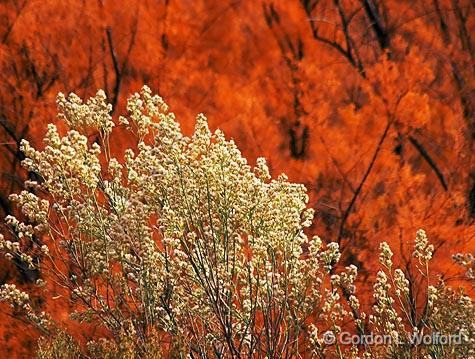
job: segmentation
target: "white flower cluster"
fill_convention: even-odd
[[[414,251],[413,256],[418,259],[420,263],[424,263],[428,262],[431,258],[434,250],[434,246],[428,243],[428,239],[426,234],[424,230],[421,229],[417,231]]]
[[[100,176],[101,168],[98,156],[100,153],[100,147],[95,142],[89,149],[87,137],[74,130],[69,131],[66,136],[61,138],[55,125],[49,124],[45,139],[46,146],[43,151],[39,151],[32,148],[27,140],[22,140],[20,149],[25,153],[26,158],[22,163],[25,168],[38,174],[43,181],[42,185],[58,202],[62,202],[61,200],[68,202],[74,198],[83,196],[85,190],[94,190],[97,186]]]
[[[377,278],[374,288],[373,296],[376,302],[373,308],[373,314],[369,316],[371,322],[384,333],[389,333],[395,330],[402,330],[402,318],[400,318],[394,306],[395,301],[390,292],[391,288],[391,284],[388,281],[388,277],[384,271],[378,271]]]
[[[50,320],[47,315],[43,312],[39,313],[35,313],[30,303],[30,298],[28,294],[20,290],[13,284],[5,284],[0,287],[0,302],[6,302],[19,313],[23,313],[28,320],[32,323],[36,325],[42,332],[47,332],[51,324]]]
[[[27,191],[23,191],[19,194],[12,194],[8,197],[12,202],[16,203],[21,210],[22,214],[32,222],[36,224],[35,229],[40,232],[48,227],[48,223],[49,201],[45,199],[41,199],[33,193]]]
[[[387,242],[382,242],[380,245],[380,253],[379,262],[385,267],[389,269],[392,267],[392,258],[393,254]]]
[[[0,300],[8,302],[12,307],[18,307],[22,309],[29,309],[29,296],[27,293],[23,292],[16,288],[15,284],[5,284],[0,287]]]
[[[106,100],[106,96],[103,90],[99,90],[96,94],[96,96],[91,98],[84,104],[80,97],[73,93],[72,93],[66,98],[64,94],[60,93],[58,94],[56,103],[59,111],[59,118],[65,121],[71,129],[80,130],[89,127],[100,130],[105,134],[109,134],[112,130],[114,126],[110,113],[112,110],[112,106]]]
[[[141,139],[150,132],[151,129],[158,126],[157,120],[163,120],[163,118],[166,114],[168,110],[168,106],[159,95],[153,95],[150,87],[144,86],[139,94],[137,93],[130,97],[127,102],[127,109],[130,115],[129,119],[126,117],[121,116],[119,119],[120,123],[125,125],[131,130],[132,124],[136,125],[138,137]]]
[[[369,317],[369,329],[391,338],[390,343],[373,347],[370,354],[375,358],[385,357],[388,352],[397,353],[398,357],[410,357],[417,354],[426,357],[431,357],[431,353],[442,351],[453,353],[446,357],[453,358],[463,357],[470,358],[475,356],[475,313],[473,301],[467,296],[453,291],[442,282],[435,285],[430,284],[431,280],[428,271],[428,262],[432,259],[433,248],[423,230],[418,230],[416,237],[413,254],[417,261],[416,266],[421,277],[417,280],[412,272],[406,273],[399,268],[393,269],[392,258],[393,254],[388,244],[383,242],[380,247],[380,255],[379,259],[384,269],[379,271],[374,286],[373,295],[375,302],[372,313]],[[464,332],[465,339],[450,346],[442,347],[436,343],[429,345],[415,341],[409,346],[405,346],[414,336],[429,335],[441,335],[456,338]],[[422,291],[425,297],[421,303],[421,298],[414,291]],[[423,284],[415,288],[416,280],[428,285],[424,288]],[[424,264],[426,271],[419,270],[419,264]]]
[[[341,357],[358,358],[359,347],[346,348],[326,343],[322,335],[327,330],[337,336],[349,320],[354,320],[360,332],[368,325],[395,336],[404,331],[403,319],[407,315],[410,327],[417,326],[410,307],[412,291],[406,275],[400,269],[392,270],[392,252],[386,243],[381,244],[380,261],[388,272],[380,271],[374,289],[375,306],[369,319],[361,310],[355,287],[357,268],[353,264],[340,271],[336,268],[341,256],[337,242],[324,245],[319,237],[308,238],[305,231],[313,222],[314,210],[307,207],[309,198],[303,185],[291,183],[284,174],[272,179],[265,159],[259,157],[255,167],[249,165],[232,140],[227,140],[221,131],[210,131],[205,115],[197,115],[195,130],[191,137],[184,136],[177,121],[161,98],[146,88],[130,97],[127,104],[128,114],[118,120],[137,135],[137,147],[125,151],[123,160],[111,158],[108,141],[102,141],[102,146],[90,142],[81,131],[91,127],[99,130],[102,139],[108,137],[113,127],[110,109],[101,90],[85,104],[75,95],[57,97],[60,116],[72,128],[62,138],[54,125],[49,125],[45,138],[46,147],[40,152],[23,140],[24,166],[39,175],[38,183],[32,183],[36,194],[26,191],[11,197],[31,225],[12,217],[6,219],[19,241],[0,240],[1,249],[10,257],[18,256],[32,263],[33,254],[41,257],[41,267],[65,288],[69,288],[76,305],[74,319],[101,322],[118,340],[125,335],[133,335],[134,345],[144,351],[151,332],[165,332],[178,344],[172,348],[184,356],[193,351],[198,357],[261,357],[299,356],[307,346],[317,358],[337,354]],[[414,254],[420,260],[429,261],[433,250],[424,232],[419,231]],[[438,287],[429,287],[427,318],[436,312],[442,296]],[[25,297],[13,287],[6,286],[0,294],[11,302],[20,304]],[[44,231],[47,235],[43,243],[35,239],[35,234]]]
[[[466,253],[462,254],[461,253],[457,253],[452,257],[455,262],[465,268],[466,271],[466,275],[467,279],[471,280],[474,284],[475,286],[475,257],[474,255],[470,253]]]

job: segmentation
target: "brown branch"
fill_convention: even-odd
[[[357,198],[361,192],[362,188],[364,185],[368,177],[371,172],[374,165],[379,154],[383,144],[386,138],[392,123],[393,122],[389,121],[388,122],[378,143],[369,165],[360,182],[354,193],[352,198],[342,217],[341,224],[340,222],[339,232],[338,236],[337,243],[340,244],[344,233],[346,222],[352,210]]]
[[[475,217],[475,181],[474,181],[472,186],[468,195],[468,212],[470,217]]]
[[[447,45],[450,43],[450,37],[449,28],[443,14],[442,13],[440,6],[439,0],[433,0],[434,5],[437,16],[438,16],[439,24],[443,37],[444,44]]]
[[[281,52],[282,57],[290,72],[292,80],[293,110],[296,120],[287,130],[290,139],[289,144],[291,156],[297,159],[302,158],[305,156],[309,135],[309,131],[306,125],[302,126],[302,130],[300,130],[301,125],[299,121],[300,117],[307,114],[300,100],[301,92],[299,86],[300,80],[298,76],[298,65],[304,56],[304,45],[300,35],[294,42],[288,32],[284,29],[280,23],[280,17],[278,13],[275,9],[272,3],[269,5],[263,3],[263,11],[266,22],[274,37]]]
[[[462,107],[463,112],[463,116],[467,122],[470,130],[472,132],[471,137],[475,139],[475,122],[473,118],[474,111],[473,106],[469,97],[466,93],[468,88],[465,80],[458,69],[457,64],[452,60],[451,63],[452,74],[458,90],[460,98],[460,102]]]
[[[312,20],[312,15],[311,13],[315,7],[316,3],[311,6],[304,1],[301,1],[301,5],[303,6],[309,22],[313,38],[316,40],[333,48],[342,55],[349,62],[351,66],[357,69],[359,74],[364,78],[366,77],[365,71],[363,65],[358,56],[358,61],[355,60],[351,52],[351,47],[348,47],[348,43],[351,46],[352,41],[349,36],[349,31],[348,29],[349,21],[344,14],[341,5],[339,7],[339,2],[335,0],[335,4],[337,5],[346,41],[347,45],[347,50],[340,44],[335,40],[331,40],[327,38],[321,36],[318,32],[318,28],[314,20]],[[357,12],[351,14],[349,18],[351,19]]]
[[[459,37],[464,50],[467,50],[472,60],[473,60],[475,56],[470,33],[470,30],[467,29],[467,17],[464,17],[461,6],[459,4],[457,0],[452,0],[454,12],[455,17],[457,21],[459,33]]]
[[[118,101],[119,93],[121,85],[122,80],[122,76],[121,71],[119,65],[119,61],[113,44],[112,31],[111,27],[107,27],[106,32],[108,44],[115,74],[115,83],[111,103],[113,112],[115,108]]]
[[[358,54],[352,38],[349,31],[349,21],[346,16],[342,6],[339,0],[334,0],[334,3],[337,8],[341,23],[345,39],[346,45],[346,51],[348,55],[352,60],[361,72],[362,66],[361,61]],[[354,51],[356,58],[356,60],[353,55]]]
[[[25,0],[27,1],[24,1],[18,10],[15,18],[12,22],[8,27],[5,33],[2,38],[2,44],[4,44],[7,42],[8,38],[12,31],[14,27],[22,12],[28,3],[29,0]]]
[[[319,133],[318,136],[324,148],[331,160],[338,173],[339,173],[343,181],[347,184],[351,191],[351,192],[355,193],[355,190],[353,186],[346,176],[343,172],[338,163],[331,153],[323,138]]]
[[[473,119],[474,108],[470,98],[466,93],[467,91],[467,86],[464,78],[461,74],[456,63],[452,58],[449,62],[450,63],[452,75],[460,97],[460,101],[463,112],[463,116],[467,122],[472,138],[475,139],[475,123]],[[462,45],[466,47],[466,48],[473,59],[473,54],[470,37],[465,27],[464,17],[462,15],[460,6],[454,1],[452,1],[454,8],[450,9],[455,15],[458,21],[460,34]],[[438,17],[440,29],[442,33],[442,37],[445,45],[449,45],[451,41],[449,28],[446,21],[446,15],[443,14],[438,0],[433,0],[435,11]]]
[[[371,27],[375,34],[379,44],[382,50],[387,49],[390,45],[390,39],[389,34],[387,30],[384,26],[381,20],[376,7],[371,0],[362,0],[363,6],[370,22]]]
[[[114,112],[118,102],[121,87],[123,79],[123,75],[127,66],[129,57],[134,45],[137,32],[138,24],[138,7],[137,5],[133,28],[131,35],[131,39],[128,46],[126,54],[121,66],[119,63],[119,59],[115,50],[113,42],[112,28],[109,25],[106,29],[106,35],[113,66],[115,77],[115,83],[114,85],[111,103],[112,107],[112,112]]]
[[[448,186],[443,174],[436,164],[427,151],[413,136],[409,136],[409,140],[410,142],[416,149],[426,161],[435,173],[445,191],[448,191]]]

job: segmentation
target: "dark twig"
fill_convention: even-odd
[[[413,136],[409,136],[409,140],[411,143],[417,150],[421,155],[427,162],[433,170],[438,178],[441,184],[445,191],[448,191],[448,186],[443,174],[427,151]]]
[[[346,222],[352,210],[357,198],[361,192],[362,189],[374,165],[379,154],[383,144],[386,138],[392,123],[393,122],[389,121],[388,122],[378,143],[369,165],[360,182],[353,195],[351,200],[342,217],[341,223],[340,224],[338,237],[337,242],[339,245],[344,234]]]

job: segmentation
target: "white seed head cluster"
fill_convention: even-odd
[[[39,151],[32,148],[27,140],[22,140],[20,149],[25,153],[26,158],[22,163],[25,168],[38,174],[43,181],[42,186],[60,202],[63,200],[68,202],[74,198],[83,196],[84,190],[94,190],[98,185],[101,169],[98,157],[101,148],[95,143],[89,147],[87,137],[74,130],[70,130],[65,137],[61,138],[55,125],[49,124],[45,139],[44,140],[46,146],[43,151]]]
[[[23,314],[29,322],[37,326],[38,329],[44,332],[48,331],[51,324],[49,317],[44,312],[36,313],[33,309],[30,303],[30,298],[28,294],[24,292],[19,289],[13,284],[5,284],[0,287],[0,302],[6,302],[19,314]]]
[[[168,110],[168,106],[159,95],[153,95],[150,87],[144,86],[141,92],[135,94],[128,99],[127,104],[127,109],[130,115],[129,118],[122,116],[120,118],[120,123],[125,125],[130,129],[132,129],[132,125],[135,125],[139,138],[142,138],[149,133],[151,128],[156,128],[159,124],[154,120],[158,119],[163,120]]]
[[[94,97],[90,98],[85,104],[80,97],[73,93],[72,93],[67,97],[61,93],[58,94],[56,102],[58,107],[59,113],[58,117],[66,122],[71,129],[82,130],[80,129],[91,128],[100,130],[105,134],[109,134],[114,126],[110,113],[112,109],[112,105],[106,102],[106,96],[104,90],[99,90]]]
[[[21,210],[22,214],[32,222],[36,224],[38,230],[43,230],[47,228],[48,223],[49,201],[45,199],[42,199],[35,195],[33,192],[23,191],[19,194],[12,194],[8,197],[12,202],[16,203]]]
[[[407,280],[405,275],[403,271],[399,268],[397,268],[394,272],[394,278],[396,294],[398,297],[402,295],[404,295],[408,296],[410,291],[409,285],[410,285],[409,281]]]
[[[379,262],[384,266],[387,268],[391,268],[393,263],[392,262],[392,258],[393,254],[387,242],[382,242],[380,245],[380,253]]]
[[[420,263],[424,263],[428,262],[431,258],[435,247],[431,244],[429,244],[427,236],[424,230],[420,229],[416,235],[415,246],[413,256],[418,259]]]
[[[473,254],[469,253],[457,253],[452,257],[454,261],[454,262],[462,266],[466,271],[466,276],[475,286],[475,257]]]
[[[392,339],[389,343],[374,346],[371,351],[372,357],[381,358],[386,356],[388,352],[394,353],[398,357],[413,357],[417,355],[429,357],[442,350],[451,354],[443,358],[473,357],[475,353],[474,343],[475,317],[474,305],[472,300],[461,292],[455,292],[442,282],[432,285],[429,274],[420,270],[418,265],[424,264],[427,271],[428,263],[432,259],[433,248],[423,230],[418,230],[413,253],[417,261],[416,266],[419,270],[421,283],[427,283],[427,287],[414,288],[414,283],[416,279],[413,272],[406,273],[399,268],[393,268],[392,257],[392,251],[386,243],[382,243],[380,247],[380,262],[384,269],[379,271],[374,285],[373,296],[375,302],[369,320],[369,328],[372,332],[386,335]],[[466,336],[460,343],[444,344],[442,348],[440,343],[434,342],[429,344],[416,341],[409,344],[409,338],[415,339],[414,335],[427,335],[433,338],[444,337],[453,339],[462,334]],[[423,303],[413,292],[422,290],[426,294]],[[424,308],[422,313],[418,313],[418,308]]]

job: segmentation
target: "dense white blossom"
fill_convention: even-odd
[[[390,333],[392,337],[402,336],[407,325],[418,327],[409,312],[411,286],[402,269],[393,269],[391,248],[382,242],[380,258],[384,270],[378,272],[373,295],[375,305],[370,316],[362,311],[355,284],[358,271],[357,266],[337,267],[341,256],[338,243],[325,244],[317,235],[310,238],[306,232],[314,217],[305,186],[293,183],[283,174],[273,179],[264,158],[258,158],[254,167],[248,163],[232,140],[227,140],[220,130],[210,131],[205,115],[198,115],[192,137],[183,136],[177,121],[162,99],[145,87],[127,101],[128,114],[118,120],[136,135],[136,147],[127,149],[121,159],[110,157],[109,141],[114,124],[110,115],[111,109],[102,90],[85,103],[76,95],[58,95],[59,116],[70,129],[62,137],[55,125],[49,124],[42,150],[35,149],[26,141],[22,141],[25,168],[37,174],[39,180],[27,182],[29,190],[10,196],[21,211],[24,222],[13,216],[5,218],[12,235],[0,236],[0,247],[8,259],[18,259],[32,267],[39,267],[68,290],[77,305],[73,317],[78,320],[99,322],[113,334],[115,340],[133,340],[134,347],[143,350],[153,333],[163,332],[170,336],[180,354],[186,356],[192,351],[201,357],[217,356],[224,357],[281,357],[282,353],[297,356],[306,349],[317,357],[358,357],[359,347],[326,344],[322,333],[341,334],[351,320],[362,333],[367,325],[380,333]],[[475,331],[467,323],[474,315],[472,302],[466,297],[448,300],[451,294],[442,287],[428,286],[426,322],[440,324],[441,304],[457,302],[456,316],[469,341],[473,341]],[[46,316],[35,314],[26,294],[10,284],[0,287],[0,299],[26,311],[29,319],[45,328]],[[434,251],[423,231],[418,231],[413,255],[422,263],[428,263]],[[92,129],[100,132],[100,144],[92,143],[85,134]],[[364,352],[363,358],[378,357],[374,352]]]

